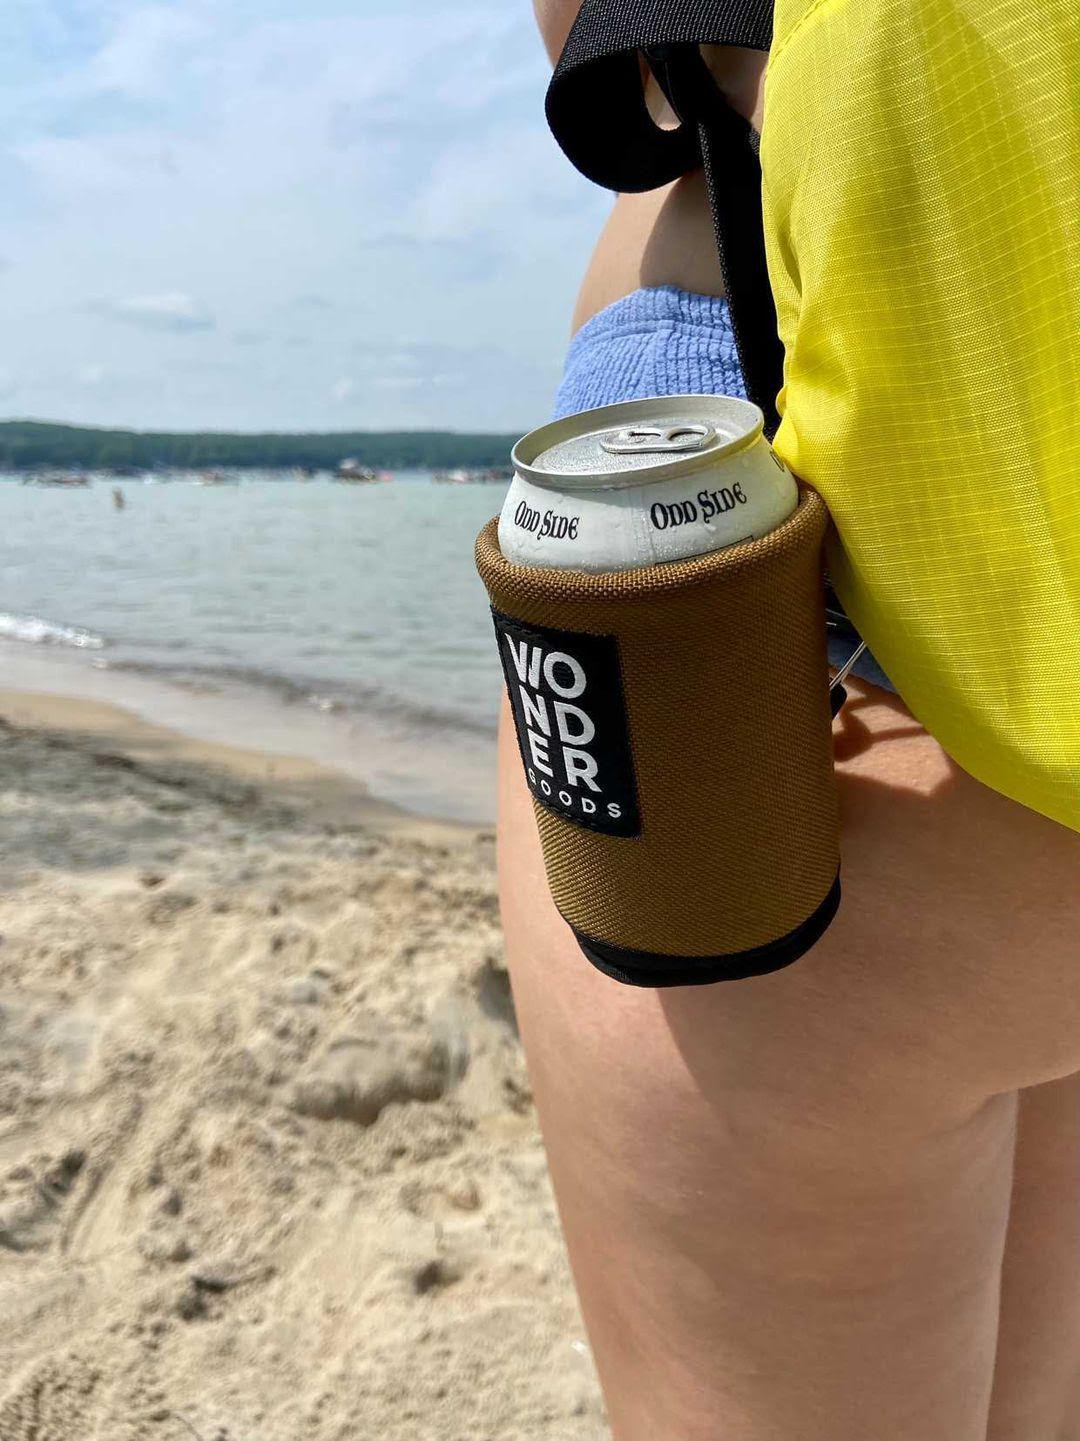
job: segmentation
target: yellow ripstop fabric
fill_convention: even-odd
[[[786,360],[777,449],[795,471],[824,495],[836,525],[829,568],[845,606],[912,710],[961,766],[1000,792],[1080,830],[1080,7],[1075,0],[777,0],[775,39],[767,78],[762,150],[767,247]]]

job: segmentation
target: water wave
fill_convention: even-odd
[[[356,682],[306,681],[254,666],[219,664],[163,664],[144,660],[118,659],[104,663],[109,670],[158,678],[196,690],[213,690],[229,684],[255,688],[272,694],[285,704],[306,706],[324,713],[340,714],[354,712],[380,716],[414,731],[444,734],[448,731],[486,738],[493,732],[494,720],[485,721],[448,710],[420,703],[377,687]]]
[[[33,616],[22,616],[0,612],[0,638],[11,639],[33,644],[48,644],[66,646],[82,649],[97,650],[106,647],[105,639],[84,629],[56,623]]]

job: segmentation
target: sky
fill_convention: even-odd
[[[574,292],[610,199],[575,173],[557,149],[542,119],[548,68],[526,0],[289,0],[185,0],[155,5],[123,0],[4,0],[0,7],[0,416],[144,428],[256,430],[434,428],[520,431],[546,419],[567,337]]]

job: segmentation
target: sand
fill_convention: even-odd
[[[0,1441],[328,1441],[517,1438],[598,1441],[607,1434],[554,1212],[502,959],[489,831],[416,822],[366,800],[358,785],[310,764],[198,744],[98,703],[0,694]]]

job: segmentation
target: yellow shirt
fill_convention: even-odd
[[[1080,831],[1080,5],[1077,0],[777,0],[761,148],[769,265],[787,357],[777,449],[825,497],[837,527],[829,570],[848,611],[914,713],[961,766],[986,784]]]

